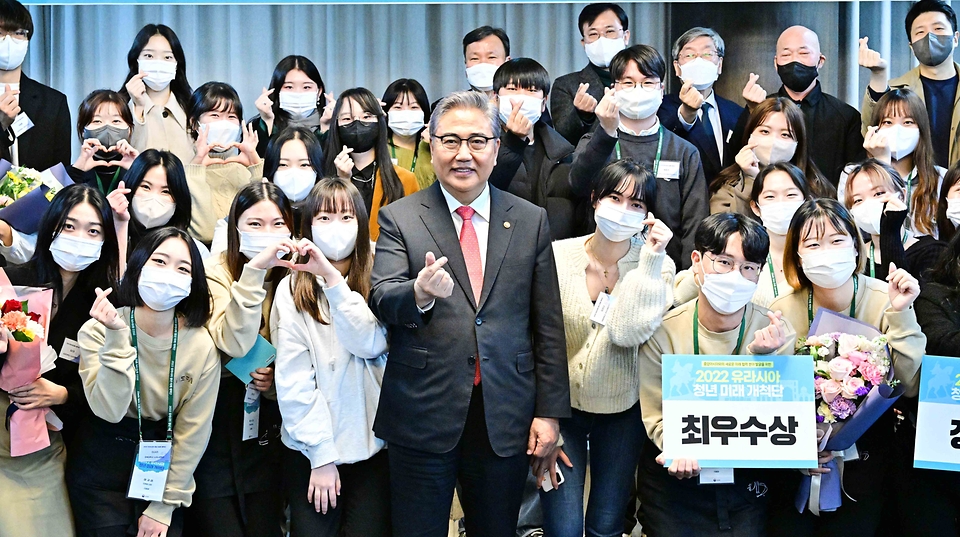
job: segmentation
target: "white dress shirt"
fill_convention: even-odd
[[[488,183],[479,195],[468,205],[476,211],[471,220],[473,224],[477,237],[483,271],[485,272],[488,242],[490,214],[490,191]],[[445,199],[459,239],[463,223],[462,219],[455,211],[463,205],[447,191],[441,183],[441,191]],[[438,258],[445,253],[441,252],[437,256]]]

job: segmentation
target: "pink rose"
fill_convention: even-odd
[[[872,363],[865,361],[860,364],[858,369],[862,376],[869,382],[874,385],[878,385],[882,383],[884,379],[884,376],[879,368]]]
[[[820,384],[820,389],[824,400],[828,403],[832,402],[842,391],[842,387],[841,383],[834,380],[827,380]]]
[[[869,356],[865,353],[861,351],[851,351],[844,357],[849,360],[850,360],[854,367],[858,367],[861,363],[868,360]]]
[[[850,360],[843,358],[835,358],[829,362],[829,371],[832,379],[836,381],[842,381],[848,377],[855,368],[854,364]]]
[[[854,399],[858,396],[857,391],[865,387],[864,381],[862,379],[855,377],[847,377],[842,383],[842,390],[841,392],[843,396],[848,399]]]

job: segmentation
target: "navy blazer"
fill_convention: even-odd
[[[71,118],[65,95],[32,79],[21,73],[19,101],[21,109],[33,121],[34,126],[20,136],[18,145],[19,165],[43,171],[59,163],[69,166],[71,150]],[[0,157],[11,161],[11,147],[15,140],[12,128],[8,128],[6,132],[0,133]]]
[[[374,428],[377,436],[388,442],[431,453],[447,453],[457,445],[465,425],[473,387],[476,359],[480,359],[486,424],[492,449],[501,457],[524,454],[533,417],[561,418],[570,416],[569,379],[558,281],[545,210],[490,185],[491,207],[486,264],[480,301],[476,304],[453,220],[439,183],[381,208],[378,218],[381,230],[377,243],[369,304],[374,314],[389,328],[389,351]],[[436,300],[433,307],[421,315],[414,297],[414,281],[425,263],[426,252],[449,258],[444,268],[456,282],[451,297]]]
[[[665,96],[662,104],[658,112],[658,116],[663,126],[695,145],[700,154],[705,178],[709,184],[719,173],[727,163],[733,162],[736,153],[742,146],[732,133],[735,129],[738,120],[744,109],[735,103],[719,96],[715,95],[721,122],[721,131],[723,138],[724,155],[722,159],[717,149],[714,137],[703,127],[701,119],[697,118],[692,128],[688,131],[681,122],[678,116],[678,112],[681,102],[677,94],[670,94]]]

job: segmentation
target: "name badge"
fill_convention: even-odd
[[[660,160],[657,172],[657,178],[668,180],[676,179],[680,178],[680,161],[672,161]]]
[[[398,162],[399,162],[397,158],[391,158],[391,161],[394,166],[398,166],[399,165]]]
[[[598,296],[593,310],[590,317],[591,321],[605,326],[606,325],[609,312],[615,302],[615,298],[605,292],[601,292]]]
[[[703,485],[726,484],[734,484],[734,469],[730,468],[725,468],[721,469],[717,468],[712,468],[710,469],[702,469],[700,475],[700,484]]]
[[[144,441],[139,443],[127,494],[127,498],[149,501],[162,501],[166,481],[169,473],[172,451],[172,441]]]
[[[25,112],[22,112],[16,116],[11,126],[15,137],[19,137],[35,125]]]
[[[59,356],[59,358],[75,363],[79,363],[80,353],[80,348],[78,342],[69,338],[65,338],[63,342]]]
[[[259,435],[260,393],[252,383],[247,385],[244,400],[244,420],[242,436],[242,441],[257,439]]]

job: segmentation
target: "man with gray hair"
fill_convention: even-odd
[[[725,48],[723,39],[711,28],[695,27],[687,31],[677,39],[672,48],[674,74],[684,82],[678,93],[665,96],[658,113],[661,122],[665,127],[693,144],[700,153],[705,178],[709,184],[723,168],[723,163],[732,160],[736,150],[732,133],[744,108],[731,101],[723,98],[714,92],[714,85],[722,71]]]
[[[560,436],[558,419],[570,416],[569,382],[558,281],[545,210],[488,184],[499,147],[500,126],[497,109],[484,95],[474,92],[457,92],[441,100],[430,117],[431,152],[438,183],[380,209],[380,228],[369,300],[372,311],[389,328],[390,348],[374,430],[389,446],[393,530],[396,535],[445,537],[454,484],[460,482],[467,535],[513,537],[526,475],[531,465],[537,477],[546,474],[556,486],[556,475],[545,465]]]

